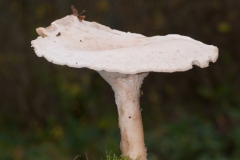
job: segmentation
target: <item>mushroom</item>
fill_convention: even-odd
[[[185,71],[191,69],[194,64],[202,68],[209,66],[209,62],[215,62],[218,57],[218,48],[214,46],[205,44],[188,37],[177,35],[172,35],[148,37],[138,34],[115,30],[95,22],[81,21],[74,15],[70,15],[52,22],[50,26],[46,28],[38,28],[37,32],[40,36],[31,42],[37,56],[44,57],[50,62],[60,65],[66,65],[70,67],[79,68],[86,67],[90,69],[95,70],[110,84],[115,93],[115,97],[119,116],[119,126],[121,134],[121,141],[120,146],[123,156],[127,156],[132,159],[147,160],[147,155],[144,141],[144,137],[140,106],[139,102],[140,94],[140,88],[145,77],[151,72],[170,72]],[[60,32],[62,36],[55,36]]]

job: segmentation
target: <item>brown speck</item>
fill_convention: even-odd
[[[128,117],[131,118],[131,116]]]
[[[77,16],[80,21],[81,21],[87,16],[81,15],[81,14],[87,11],[83,10],[79,15],[78,12],[78,11],[72,4],[71,9],[73,13],[73,15]]]
[[[87,16],[79,16],[81,15],[77,16],[80,21],[81,21]]]
[[[72,4],[71,9],[73,13],[73,15],[78,16],[78,11]]]
[[[79,41],[82,42],[82,40]]]
[[[55,36],[60,36],[61,34],[59,31],[58,34]]]

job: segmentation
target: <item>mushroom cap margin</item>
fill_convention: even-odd
[[[40,57],[45,57],[50,62],[60,65],[65,65],[76,68],[82,68],[84,67],[99,71],[117,72],[125,74],[132,74],[144,72],[168,72],[185,71],[191,69],[194,64],[202,68],[207,67],[210,62],[215,62],[218,57],[218,48],[214,46],[205,44],[185,36],[176,35],[172,35],[148,37],[138,34],[118,31],[97,23],[95,22],[82,21],[80,22],[76,16],[71,15],[55,21],[47,28],[40,28],[42,35],[31,42],[36,54]]]

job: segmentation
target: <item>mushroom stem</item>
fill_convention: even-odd
[[[99,73],[112,87],[115,93],[115,97],[118,110],[119,120],[119,126],[121,133],[121,141],[120,146],[123,156],[128,156],[132,160],[138,159],[139,160],[146,160],[147,155],[145,146],[144,141],[144,137],[140,106],[139,102],[140,92],[140,88],[142,84],[143,80],[149,73],[141,73],[130,75],[132,74],[123,74],[103,71],[99,71]]]

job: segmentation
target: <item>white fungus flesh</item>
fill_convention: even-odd
[[[119,116],[119,126],[121,133],[121,140],[120,147],[122,151],[122,155],[130,157],[131,160],[146,160],[147,156],[144,139],[140,105],[139,101],[140,93],[140,88],[145,77],[151,72],[168,72],[185,71],[191,69],[194,64],[202,68],[209,66],[209,62],[215,62],[218,57],[218,51],[217,47],[200,42],[188,37],[178,35],[174,35],[147,37],[139,34],[129,33],[114,30],[95,22],[81,21],[75,16],[71,15],[55,21],[47,28],[40,27],[36,30],[39,35],[37,39],[32,41],[32,45],[36,53],[40,57],[44,57],[50,62],[61,65],[66,65],[71,67],[80,68],[86,67],[98,71],[101,76],[111,85],[115,93],[115,97]]]
[[[117,72],[125,74],[132,74],[151,71],[156,72],[166,72],[185,71],[191,69],[193,65],[197,65],[202,68],[208,66],[210,62],[216,62],[218,55],[218,50],[216,46],[208,45],[185,36],[174,35],[147,37],[139,34],[129,33],[114,30],[95,22],[79,21],[77,17],[73,15],[71,15],[55,21],[48,28],[38,28],[37,30],[40,36],[35,40],[32,41],[32,45],[36,53],[39,57],[44,57],[50,62],[61,65],[67,65],[71,67],[80,68],[85,67],[99,71],[104,70],[110,72]]]

